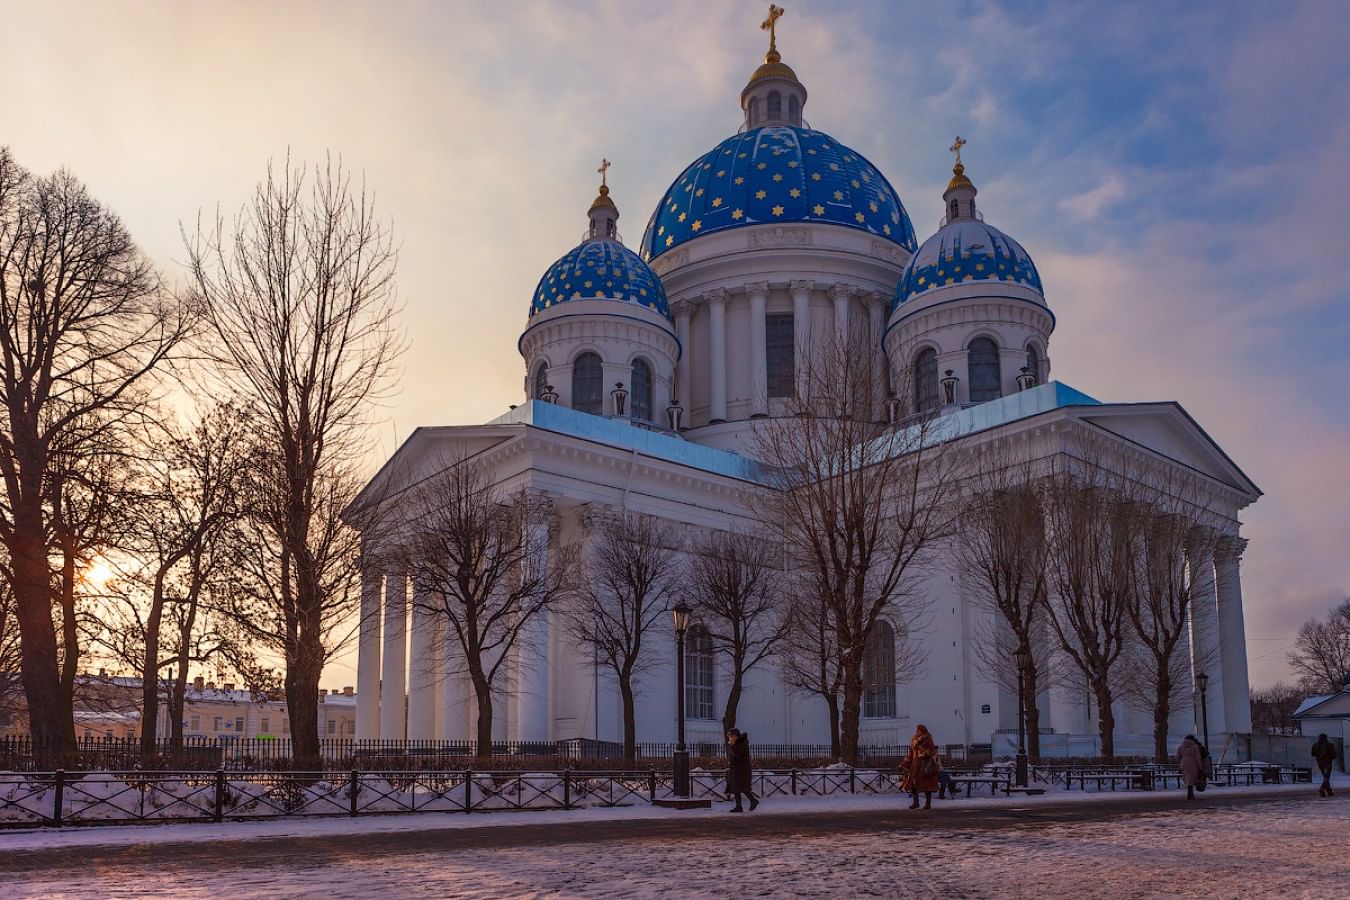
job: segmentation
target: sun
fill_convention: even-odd
[[[96,590],[103,590],[115,574],[110,564],[105,559],[96,559],[84,568],[81,577],[85,583]]]

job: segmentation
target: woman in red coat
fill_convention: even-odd
[[[906,769],[901,785],[902,790],[908,791],[912,798],[911,809],[919,808],[918,794],[922,791],[925,795],[924,809],[931,809],[932,793],[939,788],[939,773],[941,768],[935,741],[925,726],[919,724],[911,740],[905,765]]]

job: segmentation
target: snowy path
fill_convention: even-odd
[[[481,816],[417,816],[364,820],[100,829],[0,835],[0,897],[208,896],[361,897],[392,889],[403,898],[612,897],[761,895],[781,897],[926,896],[961,897],[1346,896],[1350,885],[1350,855],[1338,849],[1350,825],[1350,796],[1319,802],[1308,789],[1287,788],[1216,791],[1189,807],[1175,794],[1062,795],[1032,800],[947,802],[926,815],[899,809],[896,796],[768,803],[754,817],[633,810]]]

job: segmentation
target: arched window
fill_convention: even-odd
[[[600,357],[596,353],[586,352],[577,357],[573,364],[572,381],[572,409],[598,415],[603,414],[603,370]]]
[[[979,403],[997,399],[1002,396],[999,356],[999,349],[992,339],[981,337],[970,342],[968,349],[969,395],[971,403]]]
[[[712,636],[702,624],[694,624],[687,633],[685,648],[685,685],[686,715],[692,719],[716,720],[717,716],[715,690],[715,652]]]
[[[949,218],[952,219],[958,218],[959,214],[959,204],[958,200],[954,199],[950,202],[950,209]]]
[[[932,348],[926,348],[918,354],[913,364],[914,406],[916,412],[923,412],[935,409],[940,405],[938,390],[938,370],[937,351]]]
[[[534,399],[542,400],[548,391],[547,364],[540,364],[536,372],[534,380]]]
[[[631,417],[637,419],[645,421],[652,421],[652,373],[650,365],[642,359],[638,359],[633,362],[631,374],[631,386],[630,399]]]
[[[790,94],[788,100],[788,114],[789,122],[794,125],[801,125],[800,100],[795,94]]]
[[[777,120],[782,118],[782,98],[780,93],[776,91],[772,91],[768,94],[767,101],[767,118],[770,120]]]
[[[884,620],[877,620],[864,648],[863,667],[863,718],[895,718],[896,712],[895,636],[892,626]]]
[[[1027,365],[1028,373],[1033,377],[1033,386],[1038,385],[1042,383],[1041,362],[1038,350],[1034,344],[1027,345]]]
[[[748,107],[748,116],[750,125],[754,126],[758,124],[760,118],[759,99],[756,97],[750,99]]]

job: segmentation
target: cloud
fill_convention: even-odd
[[[1057,207],[1080,221],[1095,219],[1103,209],[1124,197],[1126,192],[1123,178],[1113,173],[1098,186],[1088,191],[1058,200]]]

